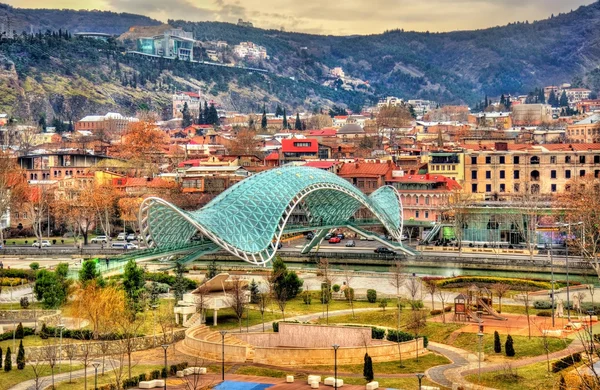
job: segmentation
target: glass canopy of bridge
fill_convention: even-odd
[[[410,252],[400,244],[402,229],[402,207],[398,193],[393,187],[385,186],[367,196],[347,181],[329,172],[314,168],[297,166],[277,168],[254,175],[238,183],[222,193],[201,209],[194,211],[185,211],[159,198],[148,198],[141,204],[139,217],[142,233],[149,246],[157,248],[184,247],[191,244],[191,238],[198,234],[243,260],[256,265],[266,265],[274,256],[282,236],[287,233],[314,231],[315,237],[309,245],[319,242],[328,231],[337,227],[347,227],[361,234],[369,234],[360,226],[378,223],[384,226],[387,231],[397,242],[385,244]],[[358,209],[367,210],[373,215],[370,220],[354,219]]]

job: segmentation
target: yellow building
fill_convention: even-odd
[[[423,157],[423,162],[428,164],[428,173],[439,174],[457,181],[461,186],[465,178],[464,154],[461,152],[433,152],[428,155]]]

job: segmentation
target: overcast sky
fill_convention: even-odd
[[[341,35],[378,33],[394,28],[422,31],[445,31],[483,28],[507,24],[508,22],[545,19],[554,13],[567,12],[582,5],[589,4],[594,0],[345,0],[339,1],[317,0],[3,0],[16,7],[39,8],[68,8],[77,9],[86,8],[143,14],[159,20],[178,19],[193,21],[213,21],[236,22],[240,18],[253,22],[255,27],[284,29],[290,31]]]

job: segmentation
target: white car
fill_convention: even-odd
[[[111,248],[122,249],[138,249],[138,246],[132,243],[124,242],[114,242],[111,244]]]
[[[91,239],[91,243],[93,244],[102,243],[108,243],[109,239],[107,236],[103,235],[99,235]]]
[[[47,240],[42,240],[41,243],[41,247],[50,247],[51,245],[51,243]],[[35,242],[31,245],[34,247],[40,247],[40,242]]]
[[[127,235],[125,234],[127,233],[121,232],[123,233],[119,233],[116,239],[120,241],[124,241],[125,240]]]
[[[132,233],[128,235],[127,234],[126,239],[128,241],[132,241],[137,240],[137,238],[135,234]]]

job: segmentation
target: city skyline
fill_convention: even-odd
[[[439,32],[480,29],[504,25],[512,22],[541,20],[560,13],[564,13],[593,2],[589,0],[575,0],[567,2],[558,0],[533,0],[496,2],[488,0],[462,0],[458,2],[447,0],[434,0],[424,3],[384,0],[378,0],[375,5],[365,8],[364,3],[358,0],[352,0],[340,5],[325,4],[312,0],[299,3],[291,1],[259,0],[232,1],[226,0],[202,1],[195,4],[187,0],[176,0],[169,2],[154,0],[91,0],[85,2],[86,6],[82,7],[81,2],[73,0],[6,0],[11,6],[24,8],[91,9],[142,14],[165,22],[169,19],[180,19],[192,21],[218,21],[235,23],[238,19],[249,20],[256,27],[317,34],[349,35],[356,34],[375,34],[394,29]]]

